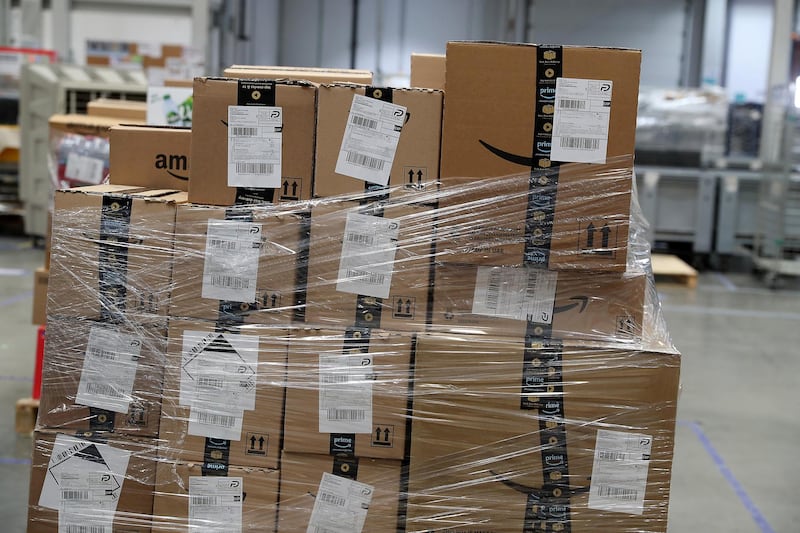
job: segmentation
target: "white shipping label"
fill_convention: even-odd
[[[262,224],[229,220],[208,220],[207,236],[201,296],[205,298],[241,302],[255,302],[255,297],[261,247],[263,241]]]
[[[640,515],[643,511],[653,436],[648,435],[604,430],[599,430],[597,435],[591,481],[588,507],[592,509]]]
[[[241,533],[242,527],[243,477],[189,476],[189,530],[207,533]]]
[[[102,509],[111,515],[115,512],[127,472],[130,453],[105,444],[92,442],[76,437],[58,434],[55,439],[45,478],[38,502],[41,507],[57,510],[62,510],[65,501],[82,502],[86,500],[101,502]]]
[[[492,267],[478,267],[474,292],[472,313],[482,315],[548,324],[552,322],[558,273],[532,268]]]
[[[354,213],[348,213],[344,231],[337,284],[337,291],[381,298],[388,298],[390,291],[400,225],[398,220]]]
[[[352,355],[337,353],[334,354],[319,354],[319,433],[371,433],[373,428],[372,421],[373,410],[372,391],[372,384],[375,378],[374,373],[373,357],[370,353]]]
[[[94,326],[90,331],[75,403],[83,405],[104,409],[119,413],[127,413],[132,400],[133,388],[141,352],[141,340],[136,336],[120,332],[116,330]]]
[[[72,152],[67,156],[67,162],[64,174],[67,179],[73,180],[89,184],[98,184],[102,183],[104,176],[105,161],[102,159],[79,154]]]
[[[317,493],[306,533],[358,533],[362,532],[374,491],[373,486],[324,472]]]
[[[119,483],[111,473],[101,473],[69,469],[61,472],[60,488],[61,498],[59,511],[58,528],[59,533],[76,533],[80,532],[99,533],[111,533],[114,519],[114,515],[119,495]]]
[[[607,154],[609,125],[613,87],[612,81],[569,78],[557,78],[551,150],[551,160],[564,162],[605,163]]]
[[[228,186],[235,187],[277,188],[281,186],[282,142],[282,108],[270,106],[228,106]]]
[[[406,118],[406,107],[359,95],[354,96],[335,169],[336,173],[384,186],[388,184],[390,175],[402,129]]]
[[[189,421],[187,432],[190,435],[201,436],[210,438],[237,441],[241,440],[241,436],[244,411],[227,411],[216,409],[206,409],[201,407],[194,406],[190,407]]]

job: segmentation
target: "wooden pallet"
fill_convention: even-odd
[[[24,434],[31,433],[35,427],[40,403],[38,399],[26,398],[17,400],[16,405],[15,428],[17,433]]]
[[[657,281],[665,280],[684,285],[689,288],[696,288],[698,272],[692,267],[675,255],[657,254],[652,254],[652,268]]]

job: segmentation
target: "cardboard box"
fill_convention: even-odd
[[[415,393],[413,411],[408,512],[408,532],[450,528],[468,532],[489,531],[507,533],[527,530],[588,532],[603,531],[650,531],[663,533],[666,529],[680,364],[678,353],[656,353],[610,348],[585,348],[564,344],[530,343],[527,349],[522,339],[427,334],[418,336],[415,366]]]
[[[580,268],[599,270],[623,270],[625,266],[641,52],[633,50],[581,47],[542,47],[518,44],[451,42],[447,44],[446,75],[447,107],[444,114],[441,173],[443,187],[458,192],[458,187],[468,187],[459,194],[444,194],[440,205],[444,210],[460,203],[485,201],[485,205],[476,205],[471,219],[466,211],[442,221],[442,244],[457,254],[450,261],[492,264],[535,264],[553,269]],[[478,179],[516,176],[520,177],[495,188],[488,186],[470,190],[468,185]],[[598,233],[586,244],[592,228]],[[611,234],[600,240],[602,229]],[[524,247],[527,234],[530,243],[528,251]]]
[[[190,526],[190,506],[194,508],[198,520],[194,527],[221,527],[241,520],[241,528],[235,531],[274,532],[278,498],[279,471],[231,466],[225,476],[207,474],[200,464],[186,464],[161,461],[157,466],[156,489],[153,508],[153,532],[185,532]],[[199,499],[204,496],[213,497],[217,494],[224,495],[232,489],[237,492],[238,487],[230,487],[241,480],[241,500],[239,509],[235,506],[230,515],[223,506],[215,508],[195,506],[192,496]],[[190,490],[199,482],[208,484],[206,490],[200,492],[200,496],[190,495]],[[224,488],[215,494],[215,487],[220,485]],[[238,495],[230,495],[230,501]]]
[[[154,189],[169,189],[188,191],[188,181],[190,172],[191,136],[191,128],[159,126],[142,126],[121,125],[110,128],[110,168],[109,182],[115,184],[134,185]]]
[[[224,70],[223,76],[232,78],[283,79],[307,81],[319,84],[340,82],[368,84],[372,83],[372,72],[367,70],[324,68],[277,66],[233,65]]]
[[[412,53],[410,61],[410,86],[417,87],[429,88],[445,90],[445,54],[434,54]]]
[[[288,201],[310,199],[312,189],[316,102],[316,89],[313,85],[298,81],[265,81],[267,87],[262,87],[257,91],[261,105],[281,106],[283,115],[282,138],[281,187],[266,189],[228,187],[228,106],[248,105],[253,92],[246,89],[254,80],[243,80],[227,78],[196,78],[194,85],[192,152],[193,171],[190,176],[189,198],[191,202],[203,204],[222,205],[268,201]]]
[[[404,331],[423,331],[427,322],[434,209],[426,207],[397,203],[382,204],[377,202],[362,206],[354,202],[337,201],[317,204],[312,209],[310,246],[308,269],[306,323],[328,327],[345,327],[353,325]]]
[[[402,459],[407,435],[407,403],[411,382],[410,362],[413,345],[412,335],[353,328],[345,331],[313,330],[298,330],[291,338],[289,348],[283,450],[290,452],[322,454],[347,454],[359,457]]]
[[[47,293],[48,288],[49,270],[44,267],[40,267],[35,270],[34,277],[33,304],[32,323],[35,325],[44,325],[46,321]]]
[[[348,458],[288,453],[284,452],[282,459],[278,529],[278,533],[292,533],[309,529],[313,510],[317,505],[319,517],[325,516],[325,504],[319,499],[328,482],[323,481],[324,473],[335,476],[331,481],[340,491],[355,487],[362,495],[361,488],[370,492],[368,508],[338,517],[339,525],[348,527],[347,531],[361,531],[368,533],[403,531],[402,520],[398,519],[399,499],[401,480],[401,461],[360,458]],[[363,519],[363,529],[356,526],[349,528],[348,520],[357,520],[356,516]],[[343,503],[347,506],[358,505],[352,501],[352,493]],[[324,530],[324,522],[317,522],[319,532]],[[352,483],[367,484],[365,487]],[[329,495],[339,495],[325,491]]]
[[[109,117],[117,119],[123,119],[143,124],[146,120],[146,103],[138,101],[124,100],[105,98],[101,98],[90,101],[87,105],[87,115],[92,116],[96,116]]]
[[[222,469],[230,465],[264,468],[278,468],[283,422],[284,386],[286,367],[287,331],[282,329],[226,326],[221,334],[214,322],[171,320],[170,325],[162,405],[160,455],[172,460],[203,463],[207,470]],[[215,452],[222,452],[218,458]]]
[[[135,122],[135,119],[129,119],[125,116],[113,116],[96,114],[92,115],[72,114],[55,114],[50,117],[48,122],[51,132],[55,131],[85,135],[91,135],[108,138],[108,130],[113,126],[118,125],[124,122]],[[140,120],[143,124],[144,119]]]
[[[480,267],[473,265],[437,263],[435,267],[434,300],[431,331],[508,336],[525,336],[529,320],[555,338],[605,342],[632,342],[641,338],[647,279],[645,273],[597,273],[553,272],[529,268]]]
[[[50,316],[48,320],[42,376],[42,390],[38,418],[38,428],[67,428],[86,431],[110,431],[131,436],[153,437],[158,436],[166,334],[164,329],[126,324],[120,325],[69,318],[57,318]]]
[[[166,316],[172,276],[172,247],[176,206],[186,201],[186,192],[158,190],[145,190],[140,187],[117,185],[99,185],[56,191],[52,235],[52,251],[49,286],[48,316],[66,316],[96,319],[118,319],[122,317],[139,322],[163,322]]]
[[[443,92],[430,89],[377,88],[360,85],[333,84],[319,86],[314,191],[314,197],[325,197],[351,193],[363,193],[366,189],[375,188],[376,184],[336,172],[337,162],[343,150],[343,140],[348,124],[359,117],[349,118],[355,95],[364,96],[405,107],[407,112],[399,135],[393,159],[385,153],[363,153],[357,146],[347,153],[356,159],[358,170],[390,167],[388,183],[389,187],[399,187],[401,193],[405,188],[420,189],[438,182]],[[375,128],[357,128],[360,135],[380,135]]]
[[[96,433],[66,433],[39,430],[35,432],[29,493],[28,532],[56,533],[61,530],[58,526],[77,525],[81,526],[98,525],[91,519],[99,519],[97,509],[104,504],[107,489],[116,501],[113,522],[113,530],[137,533],[149,533],[153,503],[153,491],[156,474],[156,456],[154,442],[143,439],[128,439]],[[65,516],[59,511],[62,495],[74,499],[76,516]],[[77,498],[84,488],[90,489],[89,502],[96,501],[98,505],[80,508],[80,503],[87,503]],[[72,471],[71,479],[65,480],[63,472]],[[106,523],[107,531],[111,531],[111,524]],[[98,488],[102,495],[98,496]]]
[[[302,233],[307,233],[308,217],[299,211],[278,206],[244,206],[233,208],[211,207],[185,204],[178,207],[175,242],[175,268],[169,316],[198,318],[208,320],[222,319],[255,324],[290,325],[295,317],[302,317],[302,287],[305,283],[305,268],[298,268],[298,262],[307,256],[307,245]]]

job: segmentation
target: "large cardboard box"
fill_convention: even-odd
[[[86,115],[93,116],[109,117],[117,119],[122,119],[144,124],[146,120],[146,102],[105,98],[101,98],[88,102]]]
[[[166,318],[171,285],[173,238],[176,206],[186,201],[186,193],[169,190],[145,190],[140,187],[117,185],[99,185],[56,191],[55,200],[47,316],[64,316],[118,320],[122,318],[139,322],[162,321]]]
[[[196,204],[227,205],[268,201],[288,201],[310,199],[312,190],[314,145],[316,110],[316,87],[308,83],[297,81],[244,80],[228,78],[196,78],[194,84],[194,97],[192,143],[192,171],[190,175],[189,199]],[[279,188],[245,187],[228,186],[228,107],[238,105],[279,106],[282,110],[281,175]]]
[[[314,197],[325,197],[350,193],[363,193],[366,189],[384,186],[373,179],[380,171],[388,175],[388,186],[398,188],[397,194],[407,188],[418,190],[438,182],[443,98],[443,92],[431,89],[404,89],[345,84],[330,84],[319,86],[314,191]],[[381,143],[388,138],[387,128],[396,135],[400,127],[395,153]],[[366,97],[383,102],[372,109],[356,103],[357,97]],[[394,125],[386,116],[400,112],[391,104],[404,107],[406,111]],[[347,175],[336,171],[340,157],[353,166],[347,168]],[[364,180],[351,177],[366,173]],[[348,142],[343,144],[343,140],[349,131]]]
[[[556,338],[603,342],[633,342],[641,338],[647,279],[645,273],[597,273],[555,272],[523,267],[496,267],[442,263],[436,263],[435,268],[434,301],[431,328],[433,331],[519,337],[527,334],[530,320],[533,334],[548,335]]]
[[[412,378],[410,363],[413,349],[412,335],[375,330],[353,328],[345,331],[321,330],[297,330],[290,340],[289,349],[283,447],[285,451],[320,454],[346,454],[362,457],[400,459],[404,457],[408,418],[407,406]]]
[[[131,436],[154,437],[158,436],[166,336],[166,331],[158,327],[98,322],[72,318],[57,318],[50,315],[47,325],[42,376],[42,395],[39,408],[38,428],[64,428],[87,431],[110,431]]]
[[[284,453],[282,458],[278,528],[278,533],[294,533],[300,531],[326,531],[335,524],[343,531],[360,531],[364,533],[383,533],[393,531],[403,531],[402,518],[398,518],[402,471],[401,461],[360,458],[335,457],[315,455]]]
[[[169,189],[188,191],[188,181],[191,167],[190,160],[192,132],[190,128],[159,126],[143,126],[119,125],[111,128],[109,132],[110,150],[109,183],[141,186],[152,189]]]
[[[35,432],[29,493],[28,532],[55,533],[59,531],[84,531],[81,527],[97,526],[96,531],[112,531],[123,531],[133,533],[149,533],[153,506],[153,491],[156,474],[156,454],[154,442],[144,439],[128,439],[101,433],[55,432],[41,430]],[[107,520],[100,513],[101,509],[114,512]],[[64,507],[69,513],[59,512],[63,502]]]
[[[230,465],[263,468],[277,468],[281,444],[286,367],[287,331],[282,329],[226,326],[212,322],[171,320],[170,325],[163,394],[160,439],[160,455],[175,461],[202,463],[208,471]]]
[[[452,42],[447,45],[446,74],[447,105],[444,115],[441,172],[443,188],[456,194],[443,194],[441,205],[444,210],[465,202],[486,203],[442,221],[441,245],[454,251],[453,261],[492,264],[532,264],[556,269],[577,268],[600,270],[624,270],[627,240],[641,52],[624,49],[491,43]],[[518,176],[515,180],[500,180],[500,187],[468,187],[478,179]],[[593,229],[598,233],[586,242]],[[601,231],[610,233],[601,240]]]
[[[413,87],[431,88],[445,90],[445,55],[439,54],[412,53],[410,61],[410,85]]]
[[[409,478],[408,531],[426,531],[450,528],[467,532],[572,531],[576,533],[603,531],[666,531],[680,363],[679,354],[537,342],[519,339],[427,334],[418,337],[415,365],[415,391]]]
[[[308,247],[304,233],[307,233],[308,217],[301,211],[279,206],[243,206],[227,208],[186,204],[179,206],[176,222],[174,272],[169,316],[198,318],[208,320],[222,319],[257,324],[288,325],[303,313],[302,289],[305,283],[305,265]]]
[[[33,307],[32,316],[32,323],[35,325],[44,325],[46,321],[47,293],[48,288],[49,270],[45,267],[40,267],[35,270],[34,275]]]
[[[223,75],[230,78],[283,79],[306,81],[320,84],[325,83],[334,83],[338,82],[367,84],[372,83],[372,72],[368,70],[325,68],[277,66],[242,65],[232,65],[224,70]]]
[[[306,323],[328,327],[356,326],[405,331],[422,331],[425,327],[429,306],[428,297],[430,285],[431,250],[435,212],[432,208],[395,202],[387,204],[376,202],[363,205],[353,202],[336,201],[316,204],[312,209],[307,291]]]
[[[216,531],[223,531],[228,525],[232,531],[273,532],[275,527],[278,497],[279,471],[231,466],[223,476],[206,472],[200,464],[162,461],[157,466],[156,487],[153,505],[153,532],[180,532],[210,529]]]

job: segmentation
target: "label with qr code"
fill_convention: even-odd
[[[373,356],[369,353],[350,355],[337,353],[335,354],[319,354],[319,433],[372,433],[373,400],[372,396],[373,370]]]
[[[337,284],[338,291],[380,298],[388,298],[390,290],[400,225],[398,220],[388,218],[352,213],[347,213]]]
[[[261,224],[257,223],[228,220],[208,220],[207,235],[201,297],[205,298],[249,303],[255,301],[261,246],[263,237]]]
[[[550,157],[551,161],[590,163],[605,163],[607,154],[613,85],[612,80],[597,80],[570,78],[557,78],[556,83],[555,103]]]
[[[362,532],[374,491],[374,487],[370,485],[324,472],[319,486],[315,496],[315,500],[306,533],[358,533]]]
[[[336,173],[384,186],[388,184],[390,175],[402,129],[406,118],[406,107],[360,95],[354,95],[345,131],[335,169]]]
[[[533,268],[493,267],[478,267],[474,292],[472,313],[481,315],[547,324],[551,325],[557,284],[557,273]]]
[[[127,413],[133,398],[133,388],[141,352],[141,339],[133,335],[122,333],[112,328],[93,326],[90,331],[84,358],[76,399],[77,404],[104,409],[119,413]]]
[[[282,143],[282,108],[271,106],[228,106],[228,173],[227,182],[230,187],[276,188],[281,187]]]
[[[650,435],[603,430],[598,430],[595,449],[588,507],[592,509],[638,515],[643,514],[648,472],[653,439]]]
[[[190,531],[201,531],[205,533],[242,533],[243,477],[189,476],[189,491],[188,514]]]

